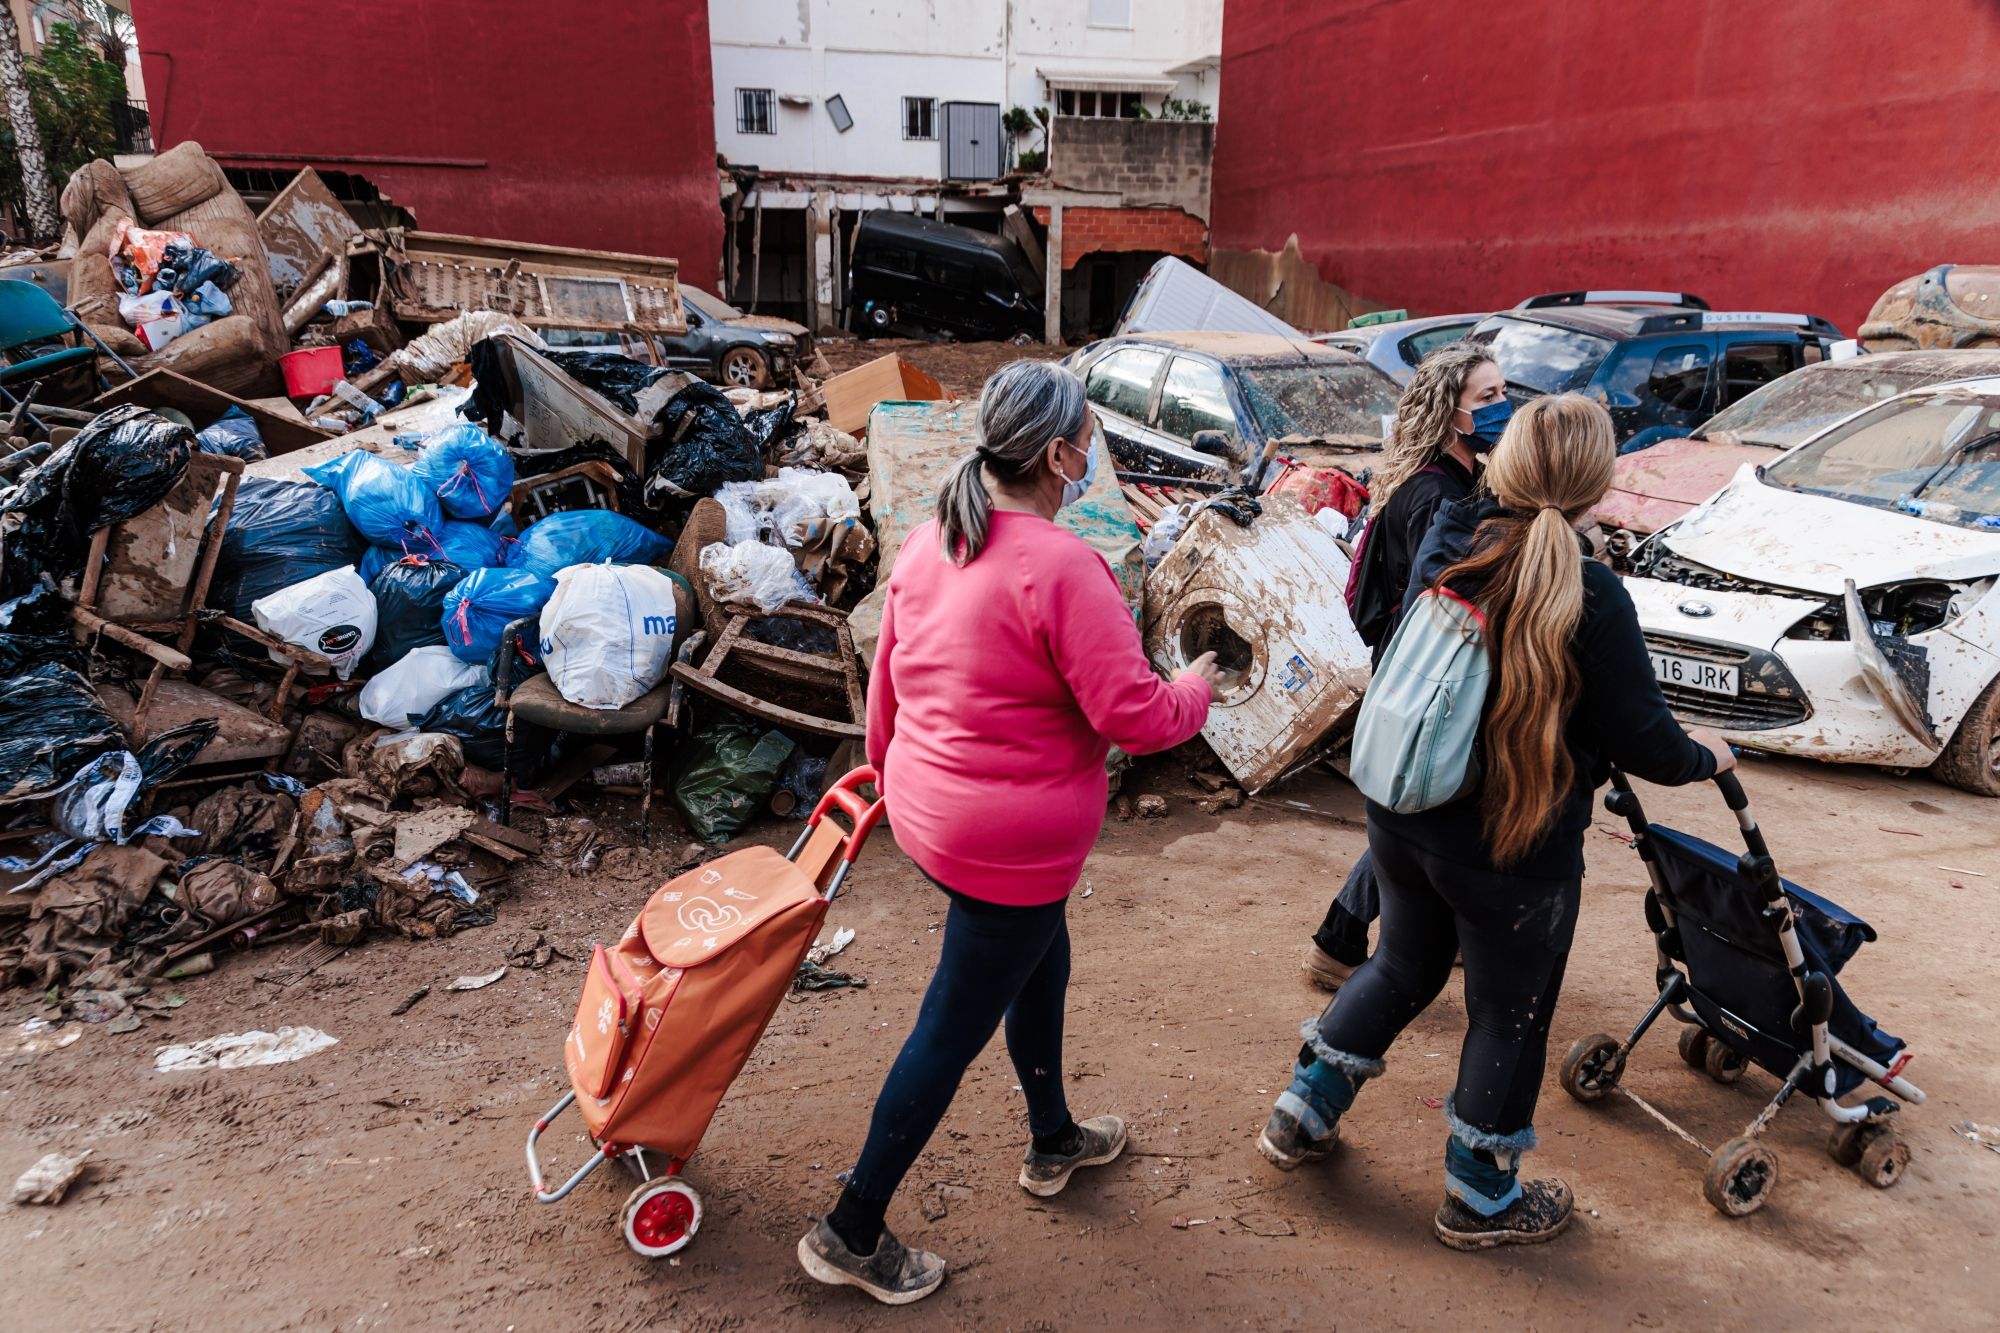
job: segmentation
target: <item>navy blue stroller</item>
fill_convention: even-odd
[[[1741,829],[1748,852],[1740,857],[1675,829],[1649,825],[1626,776],[1614,769],[1605,807],[1628,821],[1651,883],[1644,909],[1657,944],[1657,998],[1625,1041],[1600,1033],[1575,1042],[1561,1066],[1560,1083],[1573,1098],[1589,1104],[1615,1090],[1710,1158],[1703,1194],[1725,1216],[1745,1216],[1767,1203],[1777,1178],[1775,1154],[1758,1137],[1795,1091],[1804,1088],[1835,1125],[1827,1152],[1877,1188],[1893,1186],[1909,1162],[1909,1148],[1890,1128],[1899,1103],[1881,1095],[1850,1106],[1837,1100],[1870,1081],[1913,1105],[1924,1101],[1924,1093],[1901,1076],[1911,1053],[1853,1005],[1835,978],[1841,967],[1876,932],[1863,920],[1781,878],[1734,773],[1715,778]],[[1775,1095],[1742,1135],[1712,1150],[1620,1082],[1629,1052],[1663,1012],[1685,1025],[1678,1044],[1682,1060],[1723,1084],[1735,1083],[1753,1063],[1782,1082]]]

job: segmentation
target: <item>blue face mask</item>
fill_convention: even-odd
[[[1095,482],[1097,475],[1097,453],[1093,446],[1085,453],[1086,461],[1086,470],[1081,478],[1073,479],[1065,478],[1060,507],[1068,507],[1074,504],[1084,496]],[[1066,446],[1074,450],[1074,444]]]
[[[1488,452],[1498,444],[1514,410],[1511,401],[1504,398],[1469,411],[1474,425],[1472,431],[1463,433],[1473,451],[1480,454]]]

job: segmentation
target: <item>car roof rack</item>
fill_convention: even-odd
[[[1734,326],[1773,325],[1796,328],[1819,335],[1841,337],[1841,331],[1830,321],[1820,316],[1781,312],[1702,310],[1649,316],[1640,321],[1636,333],[1649,334]]]
[[[1707,301],[1693,293],[1638,290],[1581,290],[1542,294],[1525,299],[1514,308],[1521,310],[1595,304],[1644,304],[1677,306],[1706,311],[1711,308]]]

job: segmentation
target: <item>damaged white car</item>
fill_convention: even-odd
[[[1763,467],[1742,467],[1724,490],[1640,547],[1627,582],[1668,702],[1683,722],[1713,727],[1742,747],[1841,762],[1930,769],[1942,781],[1977,794],[2000,797],[2000,377],[1918,389],[1842,421]]]

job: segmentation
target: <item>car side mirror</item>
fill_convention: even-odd
[[[1196,432],[1192,437],[1191,446],[1196,452],[1227,460],[1234,458],[1235,450],[1231,447],[1227,434],[1221,430],[1209,429]]]

